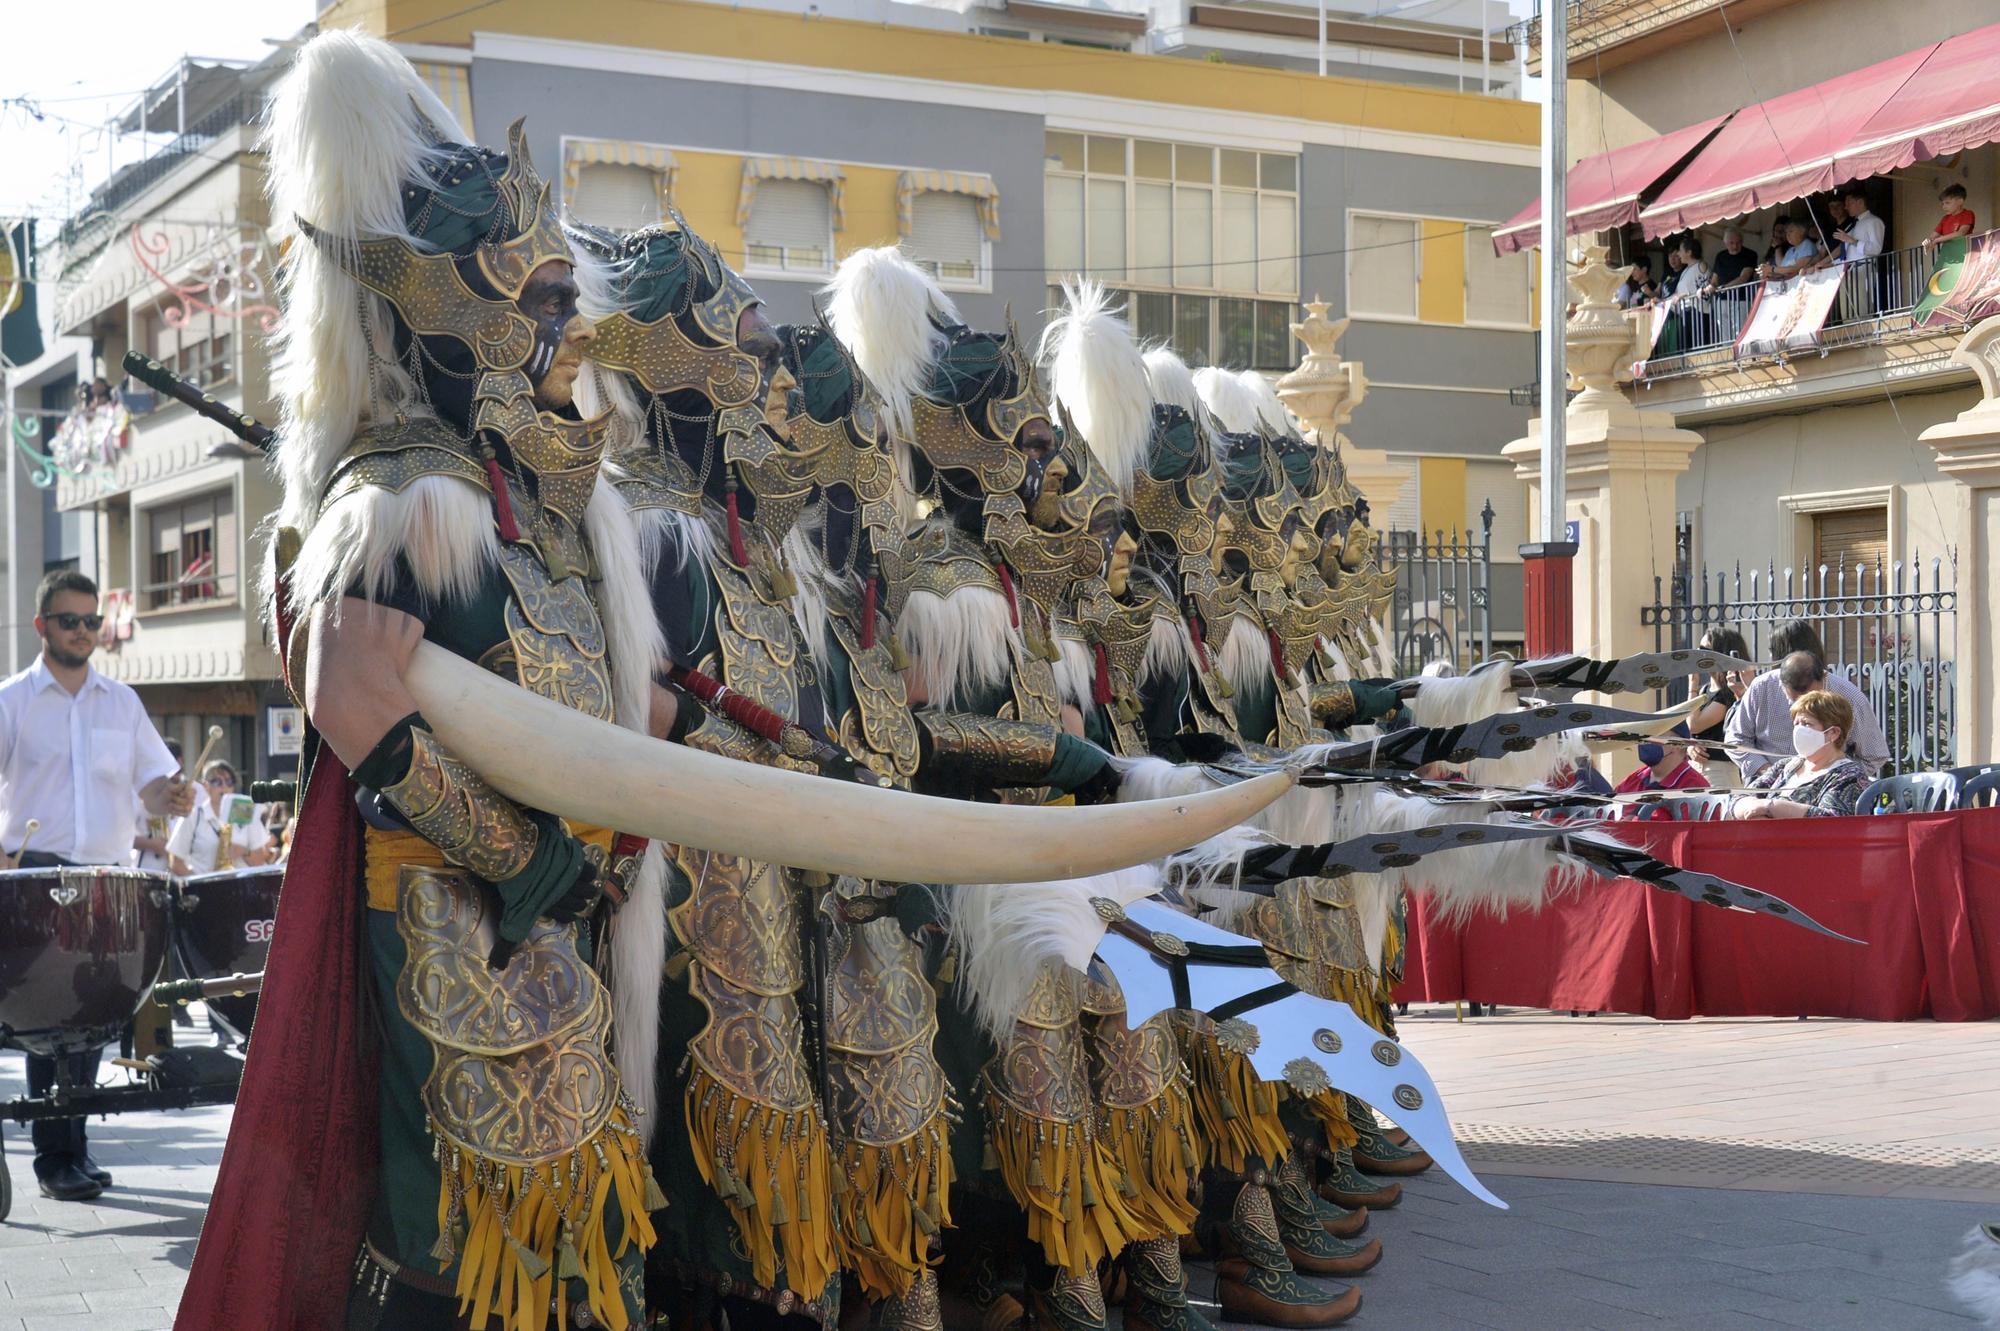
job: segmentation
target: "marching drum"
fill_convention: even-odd
[[[44,1054],[97,1046],[115,1040],[146,999],[161,970],[168,950],[170,881],[163,873],[108,867],[48,867],[0,871],[0,1043]]]
[[[211,978],[264,970],[284,869],[281,864],[195,875],[178,881],[178,903],[174,945],[179,964],[190,978]],[[256,1011],[256,997],[211,997],[205,1001],[237,1035],[247,1037]]]

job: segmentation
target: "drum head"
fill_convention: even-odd
[[[0,871],[0,1041],[41,1053],[100,1045],[116,1037],[144,1002],[159,974],[166,955],[169,927],[170,880],[163,874],[120,868],[59,867]]]

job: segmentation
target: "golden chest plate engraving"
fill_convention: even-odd
[[[505,607],[504,618],[517,673],[515,681],[532,692],[604,721],[616,719],[603,625],[581,578],[573,577],[554,583],[533,553],[522,546],[502,544],[500,565],[513,593]]]

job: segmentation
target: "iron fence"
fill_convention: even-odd
[[[1954,761],[1957,705],[1955,663],[1948,655],[1957,630],[1957,570],[1955,557],[1918,558],[1903,562],[1826,566],[1802,570],[1766,568],[1712,573],[1703,565],[1698,575],[1682,561],[1670,581],[1655,577],[1655,604],[1641,610],[1642,623],[1654,629],[1656,649],[1693,647],[1709,626],[1733,627],[1742,632],[1754,656],[1764,653],[1772,628],[1798,618],[1814,624],[1826,648],[1828,671],[1844,675],[1871,702],[1889,743],[1891,768],[1897,773],[1948,768]]]
[[[1488,500],[1481,509],[1481,532],[1390,530],[1379,548],[1378,559],[1384,568],[1394,567],[1397,577],[1389,624],[1399,675],[1414,675],[1433,661],[1448,660],[1459,672],[1491,656],[1493,649],[1491,543],[1495,511]]]

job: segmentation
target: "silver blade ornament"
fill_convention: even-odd
[[[1333,1085],[1387,1112],[1457,1182],[1476,1198],[1503,1210],[1509,1207],[1474,1175],[1458,1147],[1434,1081],[1412,1053],[1368,1027],[1346,1004],[1297,991],[1265,964],[1263,947],[1255,941],[1148,902],[1128,907],[1125,921],[1102,941],[1098,956],[1116,975],[1126,998],[1128,1023],[1135,1026],[1159,1012],[1178,1007],[1201,1011],[1228,1024],[1227,1034],[1265,1081],[1283,1081],[1305,1095]]]

